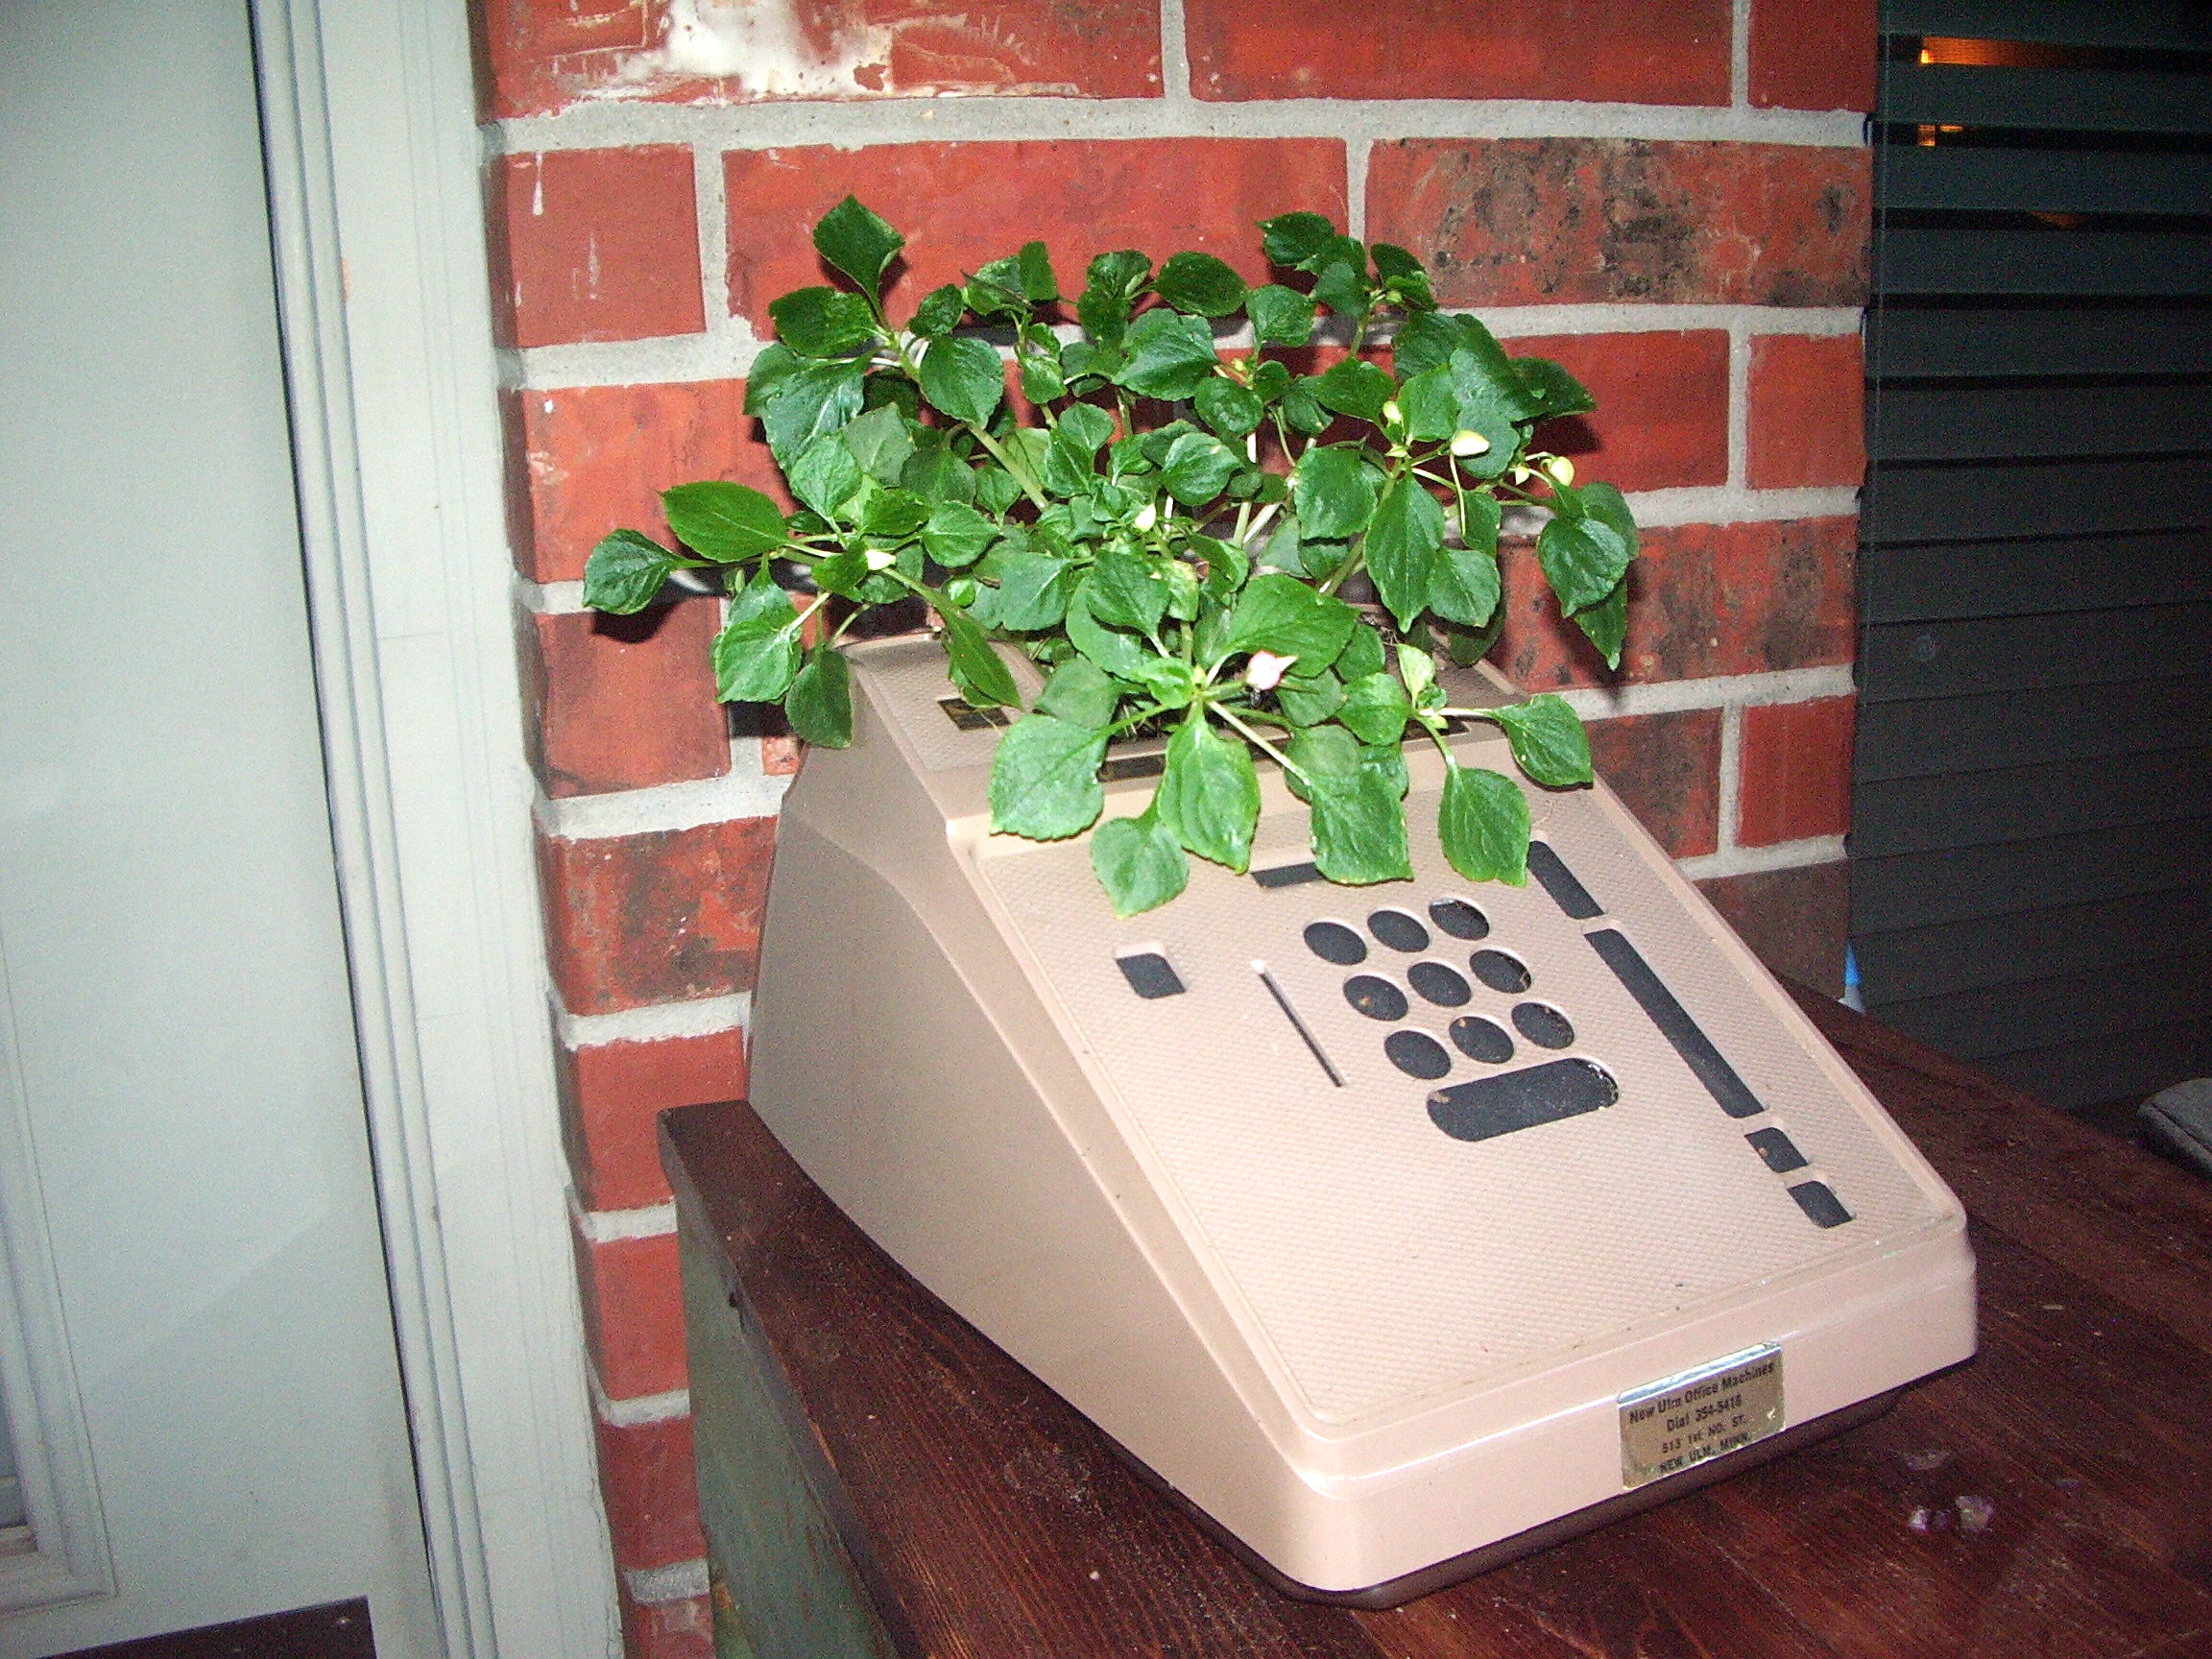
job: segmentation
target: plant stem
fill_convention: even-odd
[[[1038,481],[1028,474],[1025,465],[1018,465],[1010,451],[1003,447],[979,424],[963,421],[964,425],[975,436],[979,443],[1017,481],[1035,505],[1042,511],[1050,505]]]
[[[1201,706],[1210,709],[1250,742],[1266,754],[1287,772],[1310,787],[1311,778],[1264,736],[1248,726],[1226,704],[1215,702]]]

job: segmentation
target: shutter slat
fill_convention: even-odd
[[[1881,151],[1882,189],[1888,211],[1924,210],[2191,215],[2212,210],[2205,157],[2199,155],[2107,151],[2010,149],[1975,146],[1889,145]]]
[[[2105,899],[2148,895],[2201,881],[2212,865],[2212,819],[2073,832],[2033,841],[2004,843],[1875,858],[1853,847],[1851,875],[1854,936],[1861,936]]]
[[[1855,948],[1869,1002],[1887,1004],[2167,959],[2200,950],[2212,931],[2212,886],[2200,886],[1860,937]]]
[[[2212,674],[2200,673],[2149,682],[2075,685],[2026,691],[1984,693],[1934,701],[1873,703],[1861,708],[1857,725],[1856,776],[1867,783],[2212,744]]]
[[[2212,397],[2202,385],[2184,383],[2080,388],[1885,387],[1873,401],[1870,424],[1871,456],[1878,460],[1972,459],[2158,454],[2212,450]]]
[[[2008,841],[2037,839],[2075,830],[2108,828],[2212,813],[2212,750],[2197,748],[1953,776],[1860,784],[1854,795],[1853,849],[1874,856]]]
[[[2084,131],[2183,134],[2212,132],[2212,84],[2204,76],[2091,70],[2019,69],[1936,64],[1895,65],[1885,82],[1878,118],[1886,122],[2044,131]]]
[[[1887,0],[1882,9],[1881,33],[1894,36],[1941,36],[2140,49],[2212,51],[2212,10],[2191,0],[2138,0],[2127,5],[2112,5],[2109,0]]]
[[[1887,625],[1866,630],[1860,666],[1862,706],[2065,685],[2096,685],[2197,675],[2212,656],[2212,605],[2199,603],[2150,607],[2119,612],[2053,613]]]
[[[1994,540],[2012,537],[2193,528],[2212,524],[2212,458],[2174,460],[2080,461],[1884,467],[1875,472],[1864,494],[1863,535],[1867,541]]]
[[[1885,380],[1947,377],[2065,376],[2141,373],[2149,368],[2167,374],[2212,373],[2212,309],[2193,307],[2076,310],[2053,307],[2009,307],[1977,310],[1884,305],[1870,315],[1867,333],[1867,374]]]
[[[1984,1057],[1983,1069],[2061,1109],[2073,1109],[2119,1100],[2140,1100],[2158,1090],[2190,1077],[2212,1075],[2212,1019],[2196,1019],[2001,1056]]]
[[[2194,296],[2212,291],[2212,236],[2128,231],[1891,228],[1876,237],[1874,285],[1883,295],[1984,295],[2142,297]]]
[[[2205,1013],[2202,987],[2212,983],[2212,955],[2197,954],[2039,981],[1898,1003],[1868,1004],[1883,1022],[1954,1055],[1970,1060],[2065,1044],[2200,1017]]]
[[[1861,555],[1860,590],[1864,620],[1871,625],[2094,611],[2212,601],[2212,531],[2187,530],[2113,537],[1868,546]]]

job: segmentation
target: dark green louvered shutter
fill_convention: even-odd
[[[1878,119],[1876,301],[1868,330],[1870,472],[1863,518],[1861,704],[1852,837],[1855,944],[1872,1013],[2065,1106],[2103,1103],[2212,1069],[2212,5],[2119,0],[1888,0]]]

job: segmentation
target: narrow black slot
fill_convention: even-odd
[[[1770,1170],[1776,1173],[1787,1173],[1807,1166],[1808,1160],[1784,1131],[1769,1127],[1749,1132],[1745,1138]]]
[[[1566,915],[1573,920],[1586,920],[1604,914],[1603,910],[1549,844],[1542,841],[1530,841],[1527,860],[1527,868]]]
[[[1010,719],[1003,710],[995,707],[974,707],[956,697],[940,699],[938,705],[956,728],[965,732],[1006,727]]]
[[[1102,781],[1110,782],[1163,775],[1165,770],[1165,757],[1159,754],[1108,757],[1101,765],[1098,776]]]
[[[1263,888],[1274,889],[1322,879],[1322,876],[1315,864],[1310,861],[1296,864],[1253,869],[1250,873],[1253,880]]]
[[[1256,961],[1252,967],[1282,1011],[1302,1039],[1334,1086],[1343,1088],[1343,1079],[1265,964]]]
[[[1807,1216],[1821,1228],[1831,1228],[1850,1222],[1854,1216],[1825,1183],[1814,1179],[1787,1189]]]
[[[1586,938],[1726,1114],[1739,1118],[1757,1115],[1765,1108],[1624,935],[1611,928],[1590,932]]]
[[[1476,1142],[1609,1107],[1618,1097],[1618,1088],[1610,1074],[1593,1062],[1575,1057],[1496,1074],[1435,1091],[1428,1096],[1428,1111],[1436,1126],[1456,1140]]]
[[[1117,963],[1135,994],[1142,998],[1154,999],[1183,994],[1187,989],[1172,966],[1164,955],[1154,952],[1142,952],[1117,956]]]

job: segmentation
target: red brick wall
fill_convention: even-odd
[[[1647,532],[1621,674],[1608,675],[1511,560],[1500,664],[1528,689],[1563,689],[1591,718],[1600,769],[1771,963],[1833,984],[1840,955],[1860,417],[1858,314],[1866,281],[1870,175],[1855,114],[1872,99],[1872,0],[1536,0],[1514,10],[1400,0],[1290,12],[1227,0],[477,0],[497,305],[511,371],[512,531],[537,766],[548,956],[606,1498],[633,1655],[709,1652],[667,1201],[652,1133],[661,1107],[736,1094],[775,810],[796,757],[787,737],[712,707],[701,646],[715,618],[704,601],[617,621],[581,613],[578,582],[589,546],[618,523],[661,533],[656,492],[691,477],[723,476],[781,493],[740,405],[770,298],[820,276],[805,238],[818,213],[853,191],[908,234],[906,297],[1042,235],[1065,273],[1107,247],[1210,248],[1258,277],[1255,219],[1299,207],[1322,210],[1430,262],[1439,297],[1582,375],[1602,408],[1549,439],[1627,491]]]

